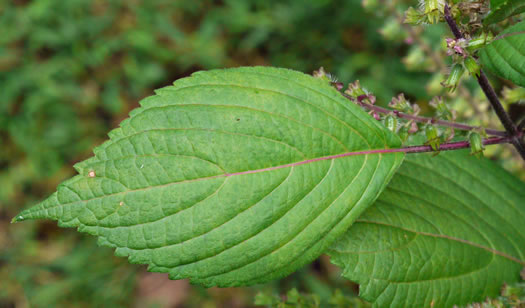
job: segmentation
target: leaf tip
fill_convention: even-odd
[[[20,222],[25,220],[26,218],[21,215],[18,215],[14,217],[11,221],[11,223],[15,223]]]

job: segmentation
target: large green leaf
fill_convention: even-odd
[[[488,15],[483,21],[484,25],[488,25],[502,21],[509,17],[525,12],[525,1],[521,0],[508,0],[501,3],[497,6],[491,9],[491,11]]]
[[[402,160],[403,154],[368,153],[373,150],[400,146],[400,139],[359,108],[345,99],[326,82],[301,73],[285,69],[257,67],[200,72],[178,81],[141,102],[142,107],[131,112],[130,118],[121,123],[121,127],[111,132],[109,141],[94,150],[96,156],[75,166],[80,174],[60,185],[57,192],[40,204],[21,213],[15,220],[46,218],[58,220],[61,226],[70,227],[98,236],[101,244],[116,248],[116,255],[127,256],[132,263],[148,264],[151,271],[169,273],[172,279],[190,278],[193,282],[209,286],[231,286],[257,283],[284,276],[317,257],[337,237],[376,199]]]
[[[521,86],[525,87],[525,20],[513,26],[504,31],[491,43],[481,50],[481,63],[492,72]]]
[[[478,160],[464,152],[443,153],[434,158],[424,153],[407,157],[390,183],[373,206],[369,208],[329,251],[333,262],[343,268],[345,277],[360,283],[360,296],[374,303],[374,307],[449,307],[484,300],[486,296],[496,296],[504,282],[510,283],[518,280],[520,269],[525,266],[525,184],[488,160]]]

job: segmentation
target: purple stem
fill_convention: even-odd
[[[452,122],[438,119],[412,115],[389,109],[357,101],[358,104],[364,108],[377,112],[384,114],[392,114],[399,118],[411,120],[422,123],[430,123],[442,126],[455,128],[456,129],[470,131],[477,128],[477,127],[465,124]],[[504,137],[508,134],[504,131],[490,129],[485,129],[485,132],[489,135]],[[351,97],[346,94],[342,94],[347,98],[354,101]]]
[[[467,141],[460,141],[458,142],[447,143],[439,145],[439,151],[457,150],[460,149],[469,148],[471,144]],[[494,137],[492,138],[487,138],[482,141],[483,145],[489,145],[506,143],[510,143],[511,138],[507,137]],[[423,145],[425,146],[411,146],[404,148],[406,153],[414,153],[429,152],[433,151],[431,146]]]

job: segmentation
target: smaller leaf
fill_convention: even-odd
[[[465,305],[474,301],[482,301],[489,297],[498,297],[503,283],[512,284],[519,280],[520,272],[525,264],[525,236],[523,225],[525,218],[525,184],[512,176],[487,159],[471,158],[467,151],[443,152],[434,158],[426,154],[409,155],[380,197],[328,251],[333,263],[343,268],[343,276],[360,284],[359,296],[373,303],[373,307],[448,307]]]
[[[509,80],[520,86],[525,87],[525,20],[504,31],[491,43],[485,48],[481,50],[481,57],[480,59],[483,66],[495,74],[501,77]]]
[[[499,0],[500,4],[496,7],[491,9],[491,11],[483,21],[484,25],[488,25],[502,21],[512,16],[525,12],[525,2],[522,0],[509,0],[504,2]]]

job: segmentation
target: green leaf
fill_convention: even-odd
[[[490,6],[491,10],[495,10],[496,9],[500,6],[506,2],[506,0],[490,0]]]
[[[525,21],[523,21],[503,31],[496,39],[481,50],[481,63],[488,69],[497,75],[511,81],[520,86],[525,87]]]
[[[501,3],[497,6],[491,8],[491,11],[483,21],[484,25],[488,25],[502,21],[512,16],[525,12],[525,2],[522,0],[509,0],[505,1],[500,1]]]
[[[359,283],[361,297],[374,303],[374,307],[450,307],[484,300],[486,296],[496,296],[504,282],[511,283],[519,280],[520,270],[525,264],[525,185],[489,160],[472,158],[466,151],[443,153],[433,158],[428,154],[417,154],[408,156],[390,183],[379,198],[329,250],[332,262],[343,268],[343,276]]]
[[[46,218],[58,220],[60,226],[73,227],[99,237],[100,244],[115,247],[117,256],[127,256],[132,263],[148,264],[149,271],[169,273],[171,279],[190,278],[192,282],[208,286],[228,286],[253,284],[284,276],[316,258],[376,199],[403,159],[403,154],[369,153],[373,149],[383,149],[401,146],[398,138],[356,105],[348,101],[326,82],[292,70],[258,67],[199,72],[157,91],[155,96],[144,99],[119,128],[109,133],[110,140],[94,150],[95,156],[75,166],[80,174],[60,185],[57,192],[40,204],[21,213],[15,220]]]

